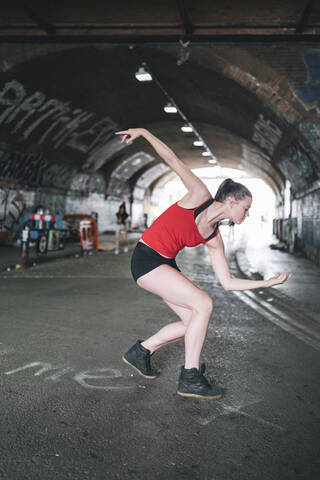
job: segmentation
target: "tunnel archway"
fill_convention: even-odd
[[[264,52],[269,52],[262,61],[256,48],[246,48],[217,46],[213,48],[200,45],[193,47],[193,55],[181,67],[176,64],[177,47],[88,46],[61,49],[53,52],[48,46],[48,53],[16,64],[1,75],[0,96],[1,147],[0,174],[7,187],[24,196],[25,209],[31,208],[35,200],[47,203],[49,207],[64,213],[67,207],[77,211],[86,209],[86,198],[94,196],[99,199],[97,209],[111,213],[122,198],[133,207],[133,214],[137,223],[142,217],[142,204],[152,185],[164,172],[159,160],[150,147],[139,140],[132,146],[123,145],[113,132],[120,128],[143,125],[168,143],[185,162],[192,167],[203,166],[205,161],[192,146],[192,139],[180,133],[181,119],[168,116],[162,111],[166,98],[153,82],[142,85],[136,81],[134,74],[142,60],[146,61],[202,135],[222,166],[249,170],[262,177],[276,193],[278,206],[284,205],[285,179],[290,181],[293,194],[292,210],[297,213],[305,209],[304,195],[312,194],[316,200],[319,178],[319,154],[316,150],[318,139],[315,135],[318,126],[313,109],[306,111],[289,84],[282,70],[280,76],[271,60],[271,48],[264,47]],[[127,171],[129,159],[140,154],[151,161]],[[303,218],[300,214],[300,237],[304,234]],[[278,87],[269,79],[273,76],[279,79]],[[315,256],[318,247],[316,242],[310,249]],[[309,55],[306,49],[300,48],[301,55]],[[103,230],[110,221],[106,220],[103,224]],[[5,228],[10,228],[8,222],[4,221]]]

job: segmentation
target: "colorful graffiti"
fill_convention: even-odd
[[[307,111],[313,111],[320,115],[320,52],[309,52],[304,55],[306,65],[308,72],[308,80],[306,84],[297,88],[296,91],[298,96],[303,103]]]

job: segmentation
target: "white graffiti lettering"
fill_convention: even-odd
[[[13,81],[7,83],[4,88],[0,93],[0,105],[7,106],[8,108],[4,110],[4,111],[0,117],[0,125],[5,120],[8,115],[22,102],[26,94],[24,87],[17,81],[13,80]]]
[[[109,116],[88,125],[89,120],[93,120],[94,114],[78,108],[72,108],[71,102],[66,102],[56,99],[48,99],[43,92],[37,91],[28,96],[26,90],[22,84],[15,79],[6,83],[0,93],[0,107],[5,107],[0,114],[0,124],[4,123],[12,126],[11,134],[21,133],[23,139],[27,139],[33,134],[33,140],[39,144],[46,142],[52,142],[55,150],[64,144],[79,151],[90,154],[99,149],[111,139],[114,131],[118,129],[117,125]],[[78,131],[83,124],[87,124],[83,131]]]

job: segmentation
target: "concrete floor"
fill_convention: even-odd
[[[68,258],[40,264],[36,267],[0,274],[1,303],[0,374],[1,395],[0,406],[0,477],[6,480],[114,479],[129,480],[160,479],[239,480],[272,480],[318,479],[320,471],[319,440],[319,389],[320,327],[311,311],[305,327],[303,316],[280,287],[253,293],[255,297],[224,292],[214,277],[204,246],[183,251],[177,260],[181,269],[215,299],[215,310],[202,356],[210,376],[226,389],[225,397],[218,401],[183,399],[176,395],[178,371],[183,362],[183,344],[179,343],[168,346],[153,357],[154,365],[162,371],[158,380],[147,380],[133,372],[121,360],[121,355],[137,339],[150,335],[167,322],[175,319],[174,315],[160,299],[138,288],[131,278],[129,270],[130,253],[117,256],[108,251],[86,258]],[[231,268],[236,274],[235,265],[231,260]]]

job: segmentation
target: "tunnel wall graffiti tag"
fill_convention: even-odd
[[[5,149],[0,149],[0,177],[13,181],[13,182],[31,185],[40,185],[51,186],[64,189],[68,188],[74,171],[68,166],[55,164],[48,166],[48,162],[42,153],[36,154],[26,154],[15,151],[5,151]]]
[[[14,191],[0,185],[0,225],[1,229],[7,231],[12,232],[18,224],[20,219],[24,212],[26,206],[24,200],[23,196],[18,192]]]
[[[298,126],[300,131],[301,131],[304,136],[308,141],[312,147],[315,152],[319,152],[320,150],[320,123],[316,124],[312,122],[301,122]]]
[[[69,166],[65,165],[52,164],[47,167],[44,171],[41,179],[40,180],[42,185],[47,186],[52,186],[60,188],[66,190],[68,189],[72,178],[75,173],[75,170],[71,169]]]
[[[87,153],[92,153],[105,144],[111,137],[118,126],[110,117],[106,117],[101,120],[93,121],[94,114],[72,106],[70,102],[66,102],[56,99],[48,99],[44,93],[37,91],[28,96],[26,90],[22,84],[16,80],[11,80],[5,84],[0,93],[0,106],[2,110],[0,114],[0,124],[11,125],[11,134],[20,134],[23,139],[28,139],[32,133],[38,144],[51,141],[55,150],[62,145],[67,145],[71,148]],[[85,128],[81,131],[82,124],[86,124]],[[91,120],[91,124],[87,123]]]
[[[26,154],[15,151],[11,151],[2,145],[0,147],[0,177],[16,182],[20,182],[37,185],[40,184],[41,177],[45,168],[49,164],[42,153],[36,154]]]
[[[311,183],[317,179],[317,174],[316,159],[311,150],[306,148],[299,140],[293,140],[284,151],[279,162],[281,170],[290,179],[291,183],[299,188],[305,187],[305,184]]]
[[[43,153],[31,154],[26,154],[15,151],[10,151],[10,146],[5,144],[0,144],[0,177],[11,181],[17,183],[38,186],[45,186],[54,187],[59,189],[86,192],[99,192],[101,193],[105,191],[105,182],[101,174],[95,173],[87,174],[79,173],[68,165],[54,163],[49,165]]]
[[[254,126],[253,141],[257,143],[260,147],[264,149],[271,155],[272,155],[282,136],[282,132],[280,128],[276,124],[271,121],[264,118],[263,114],[259,114],[259,119],[256,121]]]
[[[75,191],[86,191],[91,192],[104,193],[106,188],[105,180],[103,178],[101,174],[95,173],[91,174],[81,173],[74,176],[70,184],[70,190]]]

